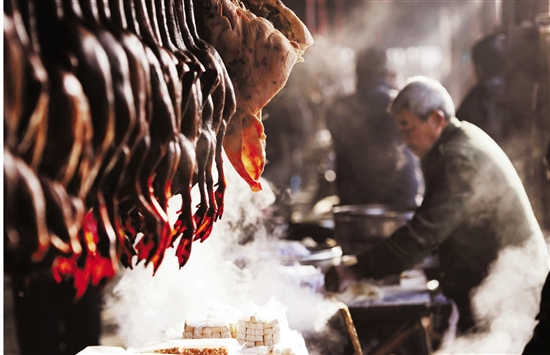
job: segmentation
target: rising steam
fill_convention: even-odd
[[[269,216],[269,206],[274,202],[274,196],[268,184],[263,184],[264,190],[254,194],[232,169],[227,168],[228,185],[223,219],[215,224],[212,235],[203,243],[194,242],[190,261],[181,270],[173,253],[167,252],[164,261],[153,278],[152,268],[139,265],[132,270],[124,273],[106,300],[106,309],[117,320],[118,334],[126,347],[139,347],[148,342],[164,340],[172,336],[167,330],[181,327],[184,321],[204,312],[205,304],[227,305],[226,309],[238,308],[251,302],[262,307],[273,296],[288,309],[286,314],[290,329],[302,332],[313,332],[323,327],[328,317],[332,316],[339,308],[333,303],[326,301],[314,291],[315,285],[323,281],[319,270],[308,274],[309,285],[303,286],[289,268],[282,267],[274,252],[278,236],[269,233],[264,223]],[[253,241],[241,246],[238,241],[250,240],[252,235]]]

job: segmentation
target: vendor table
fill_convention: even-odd
[[[359,337],[363,345],[363,351],[365,355],[399,354],[430,355],[432,351],[426,330],[422,323],[422,319],[430,316],[433,304],[430,291],[426,288],[406,288],[399,285],[381,286],[384,295],[382,299],[373,301],[353,302],[348,302],[348,306]]]

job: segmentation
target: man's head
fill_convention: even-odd
[[[438,81],[424,77],[413,77],[407,81],[407,83],[394,100],[390,108],[390,112],[394,115],[397,125],[401,133],[403,142],[421,159],[430,150],[441,135],[443,130],[451,118],[454,117],[455,111],[454,105],[452,99],[446,89]]]
[[[387,77],[389,73],[389,70],[385,51],[373,47],[369,47],[357,52],[356,65],[356,71],[358,86],[362,86],[360,84],[373,78]]]
[[[488,79],[504,73],[505,69],[505,57],[506,51],[505,43],[506,39],[504,34],[492,34],[481,39],[472,47],[472,58],[478,80]]]

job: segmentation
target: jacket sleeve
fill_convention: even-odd
[[[447,154],[442,157],[443,161],[441,169],[433,175],[431,179],[427,181],[427,191],[424,201],[408,224],[394,232],[390,238],[358,257],[360,272],[366,277],[372,277],[379,278],[399,273],[410,268],[427,256],[440,245],[462,224],[466,217],[468,200],[473,195],[477,170],[475,164],[464,154]]]

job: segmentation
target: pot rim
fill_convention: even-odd
[[[411,218],[418,206],[413,205],[395,204],[360,204],[356,205],[335,205],[332,210],[335,218],[339,216],[358,216],[401,217]]]

